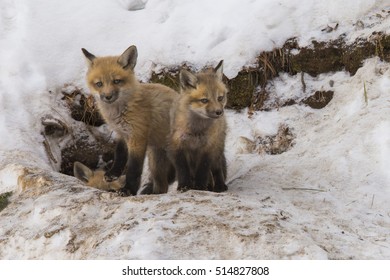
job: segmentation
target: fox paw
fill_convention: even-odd
[[[124,197],[131,196],[133,195],[129,189],[121,188],[123,189],[118,190],[117,193],[119,196]]]
[[[190,190],[192,188],[185,186],[178,186],[177,191],[180,192],[186,192]]]
[[[213,191],[218,193],[227,191],[228,190],[228,186],[225,184],[224,184],[220,186],[214,186],[214,187]]]

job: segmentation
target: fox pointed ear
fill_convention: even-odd
[[[73,173],[74,171],[74,176],[80,180],[86,183],[88,183],[89,179],[93,176],[94,172],[82,163],[76,161],[75,163],[74,161]]]
[[[223,60],[221,60],[218,65],[214,68],[214,71],[219,79],[222,81],[223,77]]]
[[[126,49],[124,53],[119,57],[117,62],[125,69],[129,69],[132,70],[135,68],[137,61],[137,59],[138,55],[136,46],[133,45]]]
[[[97,59],[96,58],[96,56],[87,51],[87,50],[83,48],[81,49],[83,53],[87,59],[87,61],[90,67],[93,63],[93,60]]]
[[[195,88],[197,87],[198,80],[196,76],[190,72],[186,70],[182,69],[180,72],[180,84],[183,89],[190,88],[188,87]]]

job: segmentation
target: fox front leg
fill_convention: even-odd
[[[210,162],[211,158],[206,154],[203,154],[200,158],[200,159],[197,166],[196,165],[195,179],[194,177],[195,181],[194,183],[195,185],[195,189],[200,190],[207,190],[209,189],[210,179]]]
[[[191,173],[190,166],[187,159],[185,152],[180,149],[175,152],[174,157],[175,169],[176,169],[178,184],[178,189],[179,191],[183,191],[194,188],[193,187],[193,186],[191,178]]]
[[[213,191],[216,192],[223,192],[228,190],[228,186],[225,183],[227,175],[227,168],[226,159],[224,154],[222,154],[220,159],[217,163],[217,165],[212,168],[212,173],[214,182],[214,186]]]
[[[124,187],[120,190],[120,194],[125,196],[130,195],[136,195],[140,186],[144,162],[146,151],[146,141],[141,141],[136,139],[132,139],[128,144],[127,148],[129,152],[128,157],[126,173],[126,182]],[[137,145],[132,144],[136,143]]]
[[[116,147],[114,157],[114,161],[112,166],[104,175],[104,177],[105,181],[110,182],[117,180],[123,173],[124,170],[127,163],[128,156],[128,152],[127,148],[126,143],[123,139],[120,139]]]

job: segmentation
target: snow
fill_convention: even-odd
[[[146,81],[152,70],[186,63],[198,69],[224,59],[224,72],[231,79],[241,68],[253,64],[257,53],[279,47],[289,38],[297,37],[301,46],[315,40],[333,40],[343,33],[350,42],[359,37],[367,38],[373,31],[387,31],[390,26],[388,1],[351,0],[339,1],[260,1],[154,0],[82,1],[4,0],[0,4],[0,193],[14,191],[10,204],[0,212],[0,259],[365,259],[388,259],[390,255],[389,233],[390,221],[389,201],[390,197],[390,123],[389,119],[390,85],[390,65],[375,58],[367,60],[354,76],[342,72],[323,74],[315,78],[305,75],[306,96],[315,90],[334,90],[334,99],[323,109],[317,110],[301,105],[290,106],[267,112],[255,112],[249,119],[248,112],[226,112],[229,126],[226,153],[228,164],[228,192],[221,194],[193,191],[177,193],[173,184],[168,194],[123,198],[83,186],[77,179],[55,172],[42,144],[41,119],[49,113],[71,125],[75,125],[58,106],[60,89],[68,86],[85,89],[85,62],[80,49],[84,48],[97,55],[119,55],[131,44],[138,46],[139,58],[136,68],[137,78]],[[274,155],[263,154],[245,144],[243,137],[253,141],[262,136],[274,135],[282,124],[288,125],[295,137],[293,147],[285,153]],[[305,98],[299,75],[293,77],[283,74],[266,88],[278,99]],[[332,33],[321,32],[324,27],[340,26]],[[365,23],[358,29],[357,21]]]

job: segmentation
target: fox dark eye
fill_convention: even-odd
[[[113,82],[115,84],[119,84],[123,81],[120,79],[114,79]]]
[[[101,82],[96,82],[95,85],[100,88],[101,87],[103,86],[103,83]]]
[[[216,99],[220,102],[222,102],[224,100],[224,96],[220,96]]]
[[[200,99],[200,103],[201,102],[205,104],[208,103],[209,100],[206,98],[202,98],[204,99]]]

